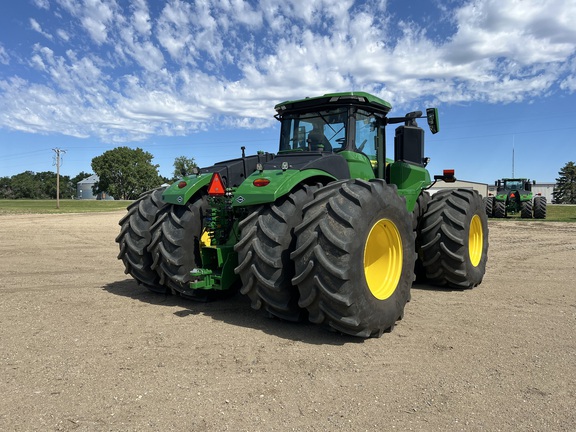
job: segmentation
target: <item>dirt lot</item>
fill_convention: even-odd
[[[278,431],[389,430],[454,431],[572,431],[576,429],[576,224],[509,221],[490,221],[490,247],[488,269],[482,286],[468,291],[445,291],[422,285],[415,286],[403,321],[380,339],[360,340],[328,332],[310,324],[291,324],[269,319],[250,309],[247,299],[240,296],[219,303],[197,304],[177,297],[156,295],[141,288],[124,274],[114,241],[122,212],[102,214],[0,216],[0,393],[0,431],[63,430],[116,431]]]

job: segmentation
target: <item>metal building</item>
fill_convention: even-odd
[[[487,197],[489,188],[488,184],[468,181],[462,180],[457,180],[452,183],[447,183],[441,180],[438,180],[429,191],[432,194],[437,191],[443,189],[466,188],[476,190],[483,197]]]
[[[93,192],[93,187],[98,180],[100,180],[98,176],[94,174],[88,177],[77,183],[77,199],[97,199],[97,196]]]

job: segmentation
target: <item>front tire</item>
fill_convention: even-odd
[[[477,192],[469,189],[442,190],[434,194],[424,217],[420,233],[421,241],[421,251],[428,280],[435,285],[457,288],[471,288],[481,283],[486,269],[488,245],[488,228],[486,212],[482,200]]]
[[[294,229],[302,220],[302,209],[305,204],[312,200],[314,191],[318,186],[303,185],[274,203],[260,207],[240,223],[241,238],[234,248],[238,255],[239,264],[234,271],[241,276],[242,284],[241,293],[248,296],[254,309],[263,309],[272,315],[288,321],[302,321],[304,310],[298,306],[299,294],[297,288],[292,285],[291,280],[294,275],[294,265],[290,258],[290,254],[293,250],[296,240],[294,234]]]
[[[303,221],[296,229],[296,249],[291,255],[295,263],[296,272],[293,281],[300,291],[300,306],[308,309],[310,322],[326,325],[345,334],[362,337],[379,337],[384,332],[392,329],[396,321],[402,318],[414,279],[415,249],[411,214],[407,211],[404,199],[398,196],[396,188],[379,179],[368,181],[354,179],[331,183],[315,193],[314,200],[305,207]]]
[[[165,293],[167,289],[161,282],[159,277],[152,267],[153,259],[148,249],[152,238],[149,230],[161,212],[167,205],[162,199],[162,194],[166,188],[162,187],[144,193],[135,201],[128,206],[128,212],[120,221],[121,230],[115,241],[119,244],[120,250],[118,258],[122,260],[125,267],[125,273],[131,275],[137,282],[153,292]]]

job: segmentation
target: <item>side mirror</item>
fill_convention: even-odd
[[[427,122],[429,127],[432,134],[435,134],[439,132],[439,123],[438,112],[437,108],[427,108],[426,110]]]

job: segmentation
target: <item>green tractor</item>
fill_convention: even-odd
[[[424,132],[415,119],[426,118],[432,134],[439,131],[437,109],[428,108],[424,117],[419,110],[400,117],[388,117],[391,104],[365,92],[345,92],[279,103],[275,108],[280,126],[279,151],[275,154],[261,152],[247,157],[243,147],[241,157],[200,169],[168,187],[146,192],[128,207],[128,214],[120,221],[121,231],[117,238],[126,273],[150,290],[205,301],[227,296],[238,291],[249,297],[252,307],[287,321],[309,320],[345,334],[363,337],[379,337],[401,319],[415,278],[439,286],[464,289],[480,284],[485,273],[488,245],[487,217],[481,197],[474,191],[467,189],[442,190],[431,196],[427,191],[437,180],[454,181],[454,170],[447,170],[431,179],[426,167],[429,159],[424,156]],[[385,126],[399,123],[395,131],[393,159],[386,155]]]
[[[525,178],[505,178],[494,183],[497,189],[496,196],[490,196],[485,199],[485,207],[488,217],[504,218],[511,214],[520,214],[521,218],[529,218],[544,219],[546,216],[546,210],[547,202],[545,197],[538,195],[533,197],[532,190],[532,185],[537,183]]]

